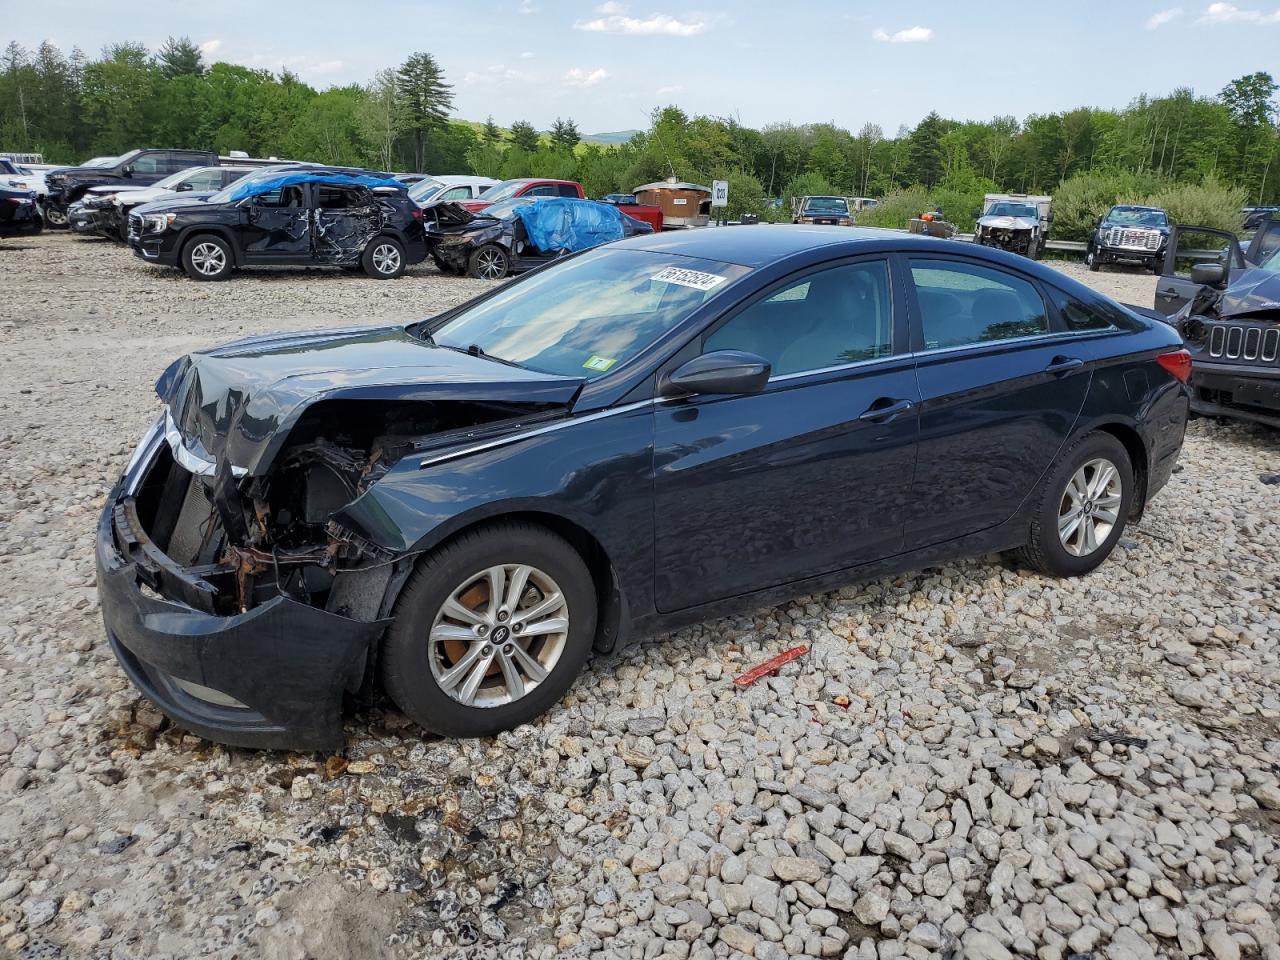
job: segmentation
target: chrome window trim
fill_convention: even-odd
[[[915,357],[925,357],[958,352],[972,352],[980,349],[1005,345],[1070,340],[1089,336],[1114,335],[1127,332],[1120,328],[1113,326],[1108,328],[1093,330],[1050,331],[1046,333],[942,347],[930,348],[914,352]]]
[[[843,371],[893,361],[899,361],[910,360],[913,355],[909,352],[900,352],[843,364],[784,374],[770,377],[768,383],[783,382],[806,377]]]

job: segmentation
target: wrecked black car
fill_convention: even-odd
[[[533,269],[561,256],[625,237],[654,232],[651,226],[625,214],[616,205],[581,199],[534,196],[524,196],[494,203],[479,213],[471,213],[460,204],[451,202],[430,205],[423,211],[430,257],[442,272],[468,275],[478,279],[497,280],[511,274]]]
[[[106,500],[96,539],[99,596],[109,642],[129,678],[177,722],[208,738],[249,746],[332,749],[342,742],[341,706],[349,694],[367,703],[379,686],[414,722],[445,736],[488,736],[536,718],[566,693],[592,652],[609,653],[631,638],[959,555],[1019,549],[1024,562],[1057,576],[1081,575],[1099,566],[1172,472],[1184,437],[1188,357],[1176,333],[1039,264],[981,247],[857,228],[773,226],[741,230],[691,230],[632,237],[565,257],[431,319],[408,324],[258,337],[191,354],[170,365],[156,384],[163,409]]]
[[[1155,307],[1182,335],[1193,357],[1191,410],[1198,415],[1232,417],[1280,428],[1280,215],[1260,221],[1246,251],[1242,251],[1235,234],[1206,227],[1179,225],[1172,229],[1162,273],[1155,293]]]
[[[135,207],[128,215],[127,240],[135,255],[148,262],[181,268],[195,281],[223,280],[238,268],[268,265],[332,266],[362,270],[378,280],[399,277],[407,267],[425,260],[426,248],[421,209],[408,197],[406,186],[388,175],[355,168],[291,165],[263,168],[212,195],[180,195]]]
[[[4,187],[0,187],[0,237],[7,237],[39,234],[43,228],[43,220],[37,207],[35,191]]]

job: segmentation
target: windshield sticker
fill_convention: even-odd
[[[617,362],[616,358],[593,355],[587,361],[583,363],[583,367],[590,370],[598,372],[606,372]]]
[[[710,290],[728,279],[724,276],[676,267],[667,267],[654,276],[650,280],[675,284],[702,290]]]

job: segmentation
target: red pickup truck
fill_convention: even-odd
[[[580,183],[571,181],[530,178],[522,178],[502,181],[490,187],[473,200],[460,201],[461,206],[473,213],[481,212],[493,203],[517,197],[532,196],[544,196],[585,199],[585,194]]]
[[[581,184],[573,181],[532,178],[518,178],[500,182],[489,188],[475,199],[456,201],[471,213],[481,212],[494,203],[513,198],[529,196],[546,196],[585,199],[585,194]],[[663,214],[659,207],[632,203],[617,203],[622,212],[635,219],[648,224],[657,232],[663,230]]]

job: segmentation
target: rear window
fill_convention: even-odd
[[[926,350],[956,347],[1043,334],[1049,332],[1048,317],[1044,302],[1033,284],[1013,275],[974,264],[952,261],[913,259],[910,264],[920,310]]]

